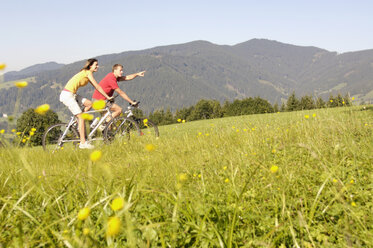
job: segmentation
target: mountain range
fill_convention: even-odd
[[[145,77],[119,83],[120,87],[132,98],[142,102],[142,107],[145,112],[168,108],[172,110],[193,105],[200,99],[214,99],[222,102],[257,96],[266,99],[272,103],[280,103],[286,100],[291,93],[295,92],[297,96],[310,95],[327,99],[330,94],[349,94],[359,101],[373,101],[373,49],[340,54],[315,47],[296,46],[266,39],[253,39],[248,41],[231,46],[214,44],[207,41],[195,41],[183,44],[164,46],[138,51],[129,51],[95,57],[99,60],[100,70],[94,74],[97,81],[101,80],[111,69],[112,65],[118,63],[124,65],[125,74],[131,74],[139,71],[146,70]],[[8,82],[25,79],[29,81],[29,86],[23,90],[20,105],[20,111],[46,103],[59,113],[64,115],[68,114],[66,107],[59,102],[58,97],[66,82],[84,66],[86,60],[82,60],[69,64],[60,64],[53,62],[32,66],[17,72],[9,72],[4,74],[4,81],[0,87],[0,113],[12,113],[17,96],[17,89]],[[90,97],[94,88],[89,86],[79,90],[79,94]],[[125,103],[120,99],[119,104]]]

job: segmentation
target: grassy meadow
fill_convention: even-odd
[[[160,137],[156,139],[148,136],[134,137],[130,140],[117,140],[109,145],[96,143],[96,150],[102,151],[102,156],[89,150],[65,149],[53,154],[44,152],[41,147],[27,148],[0,148],[0,247],[373,247],[373,111],[356,106],[349,108],[339,108],[234,117],[178,124],[160,127]]]

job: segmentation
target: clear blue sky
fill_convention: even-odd
[[[105,54],[134,50],[140,50],[158,46],[184,43],[196,40],[204,40],[221,45],[232,45],[256,38],[263,38],[301,46],[313,46],[341,53],[369,49],[373,49],[373,0],[315,0],[311,1],[293,0],[264,0],[260,1],[254,0],[139,0],[135,1],[103,0],[0,0],[0,63],[7,63],[7,71],[18,70],[35,64],[53,61],[60,63],[69,63]]]

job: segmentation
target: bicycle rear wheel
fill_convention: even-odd
[[[140,135],[141,131],[137,123],[133,120],[126,117],[118,117],[109,122],[104,130],[104,140],[107,142],[111,142],[113,141],[115,137],[130,139],[131,135]]]
[[[62,149],[65,147],[70,147],[75,148],[79,142],[80,141],[78,133],[76,129],[72,127],[70,127],[67,131],[65,136],[61,137],[67,128],[68,124],[64,123],[60,123],[51,126],[46,130],[43,136],[42,141],[43,148],[45,151],[49,151],[54,152],[58,150]]]
[[[138,121],[137,121],[141,130],[141,135],[150,135],[155,137],[159,137],[159,131],[157,125],[152,121],[146,118],[139,118]]]

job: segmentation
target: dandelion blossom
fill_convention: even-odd
[[[19,82],[16,82],[15,85],[17,88],[22,88],[27,87],[28,83],[29,82],[23,81]]]
[[[117,198],[115,198],[112,202],[111,206],[112,210],[117,211],[123,209],[124,205],[124,201],[123,198],[119,197]]]
[[[84,113],[82,113],[81,117],[85,120],[92,120],[94,117],[92,114]]]
[[[88,218],[90,214],[90,208],[88,207],[84,207],[86,208],[82,208],[78,213],[77,219],[78,218],[80,220],[84,220]]]
[[[187,120],[182,120],[182,123],[185,123],[186,121]]]
[[[155,150],[155,145],[151,144],[147,144],[146,146],[145,144],[145,150],[149,151],[150,152]]]
[[[44,115],[50,108],[51,107],[47,104],[45,104],[38,106],[35,110],[35,112],[41,115]]]
[[[6,64],[2,63],[1,65],[0,63],[0,70],[2,70],[6,68]]]
[[[278,166],[274,165],[270,168],[270,170],[272,173],[276,173],[278,170],[279,169]]]
[[[314,119],[316,116],[315,112],[312,116]]]
[[[333,179],[333,181],[332,179],[333,183],[337,183],[338,182],[337,179]]]
[[[356,98],[353,97],[350,99],[354,100]]]
[[[16,132],[16,129],[12,129],[11,132],[14,133]]]
[[[180,122],[183,120],[179,119],[176,121],[180,123]]]
[[[84,228],[83,231],[83,233],[85,236],[89,234],[90,233],[90,229],[88,228]]]
[[[351,206],[355,207],[356,205],[356,203],[355,202],[351,202]]]
[[[102,152],[100,150],[97,150],[93,151],[90,155],[90,160],[93,162],[95,162],[101,159],[102,155]]]
[[[333,103],[333,100],[331,98],[330,103]]]
[[[181,183],[182,182],[187,180],[187,174],[183,173],[182,173],[178,175],[178,179]]]
[[[227,178],[223,181],[226,183],[230,182],[229,181],[229,179]]]
[[[92,107],[96,110],[100,110],[104,108],[105,108],[105,101],[103,100],[96,100],[98,101],[94,101],[92,105]]]
[[[223,170],[227,170],[227,166],[225,166],[224,165]]]
[[[34,132],[36,131],[36,128],[31,128],[31,131]]]
[[[114,217],[109,218],[107,225],[107,236],[113,236],[117,235],[120,231],[121,227],[121,221],[118,217],[114,216]]]
[[[309,115],[307,115],[303,116],[307,119],[309,119]]]
[[[1,129],[0,132],[0,134],[4,134],[5,130],[3,129]]]

